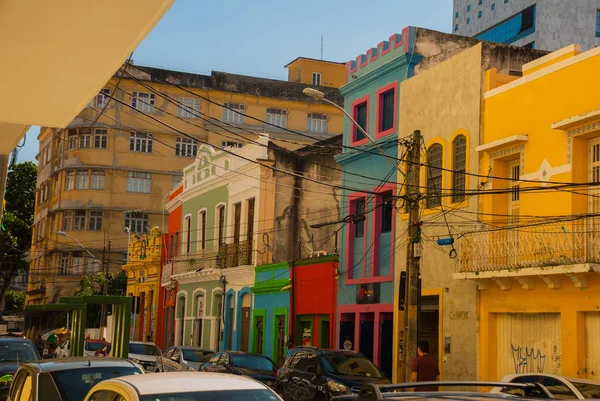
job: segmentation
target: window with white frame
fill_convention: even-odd
[[[272,108],[267,108],[266,121],[269,124],[284,128],[287,128],[287,111],[282,109]]]
[[[151,174],[142,172],[133,172],[128,172],[127,187],[127,192],[150,193],[151,191]]]
[[[76,189],[87,189],[88,187],[88,180],[89,174],[88,170],[77,170],[76,187]]]
[[[103,212],[101,211],[89,211],[88,226],[88,230],[93,231],[101,231],[102,229],[102,224]]]
[[[140,92],[134,91],[132,94],[132,107],[141,112],[150,113],[154,113],[155,109],[155,95],[150,93]]]
[[[64,251],[61,255],[59,273],[59,275],[69,275],[69,253],[65,252]]]
[[[65,186],[65,190],[73,190],[75,187],[75,171],[73,170],[68,170],[66,173]]]
[[[95,129],[94,132],[94,148],[101,149],[106,149],[107,147],[107,129]]]
[[[198,141],[190,138],[182,137],[178,137],[176,141],[175,152],[175,156],[190,157],[196,157],[198,148]]]
[[[140,212],[129,212],[125,214],[124,228],[129,228],[131,233],[141,233],[145,232],[146,228],[148,225],[148,214]]]
[[[178,103],[177,116],[183,118],[198,118],[200,109],[199,99],[190,98],[178,97]]]
[[[102,190],[105,189],[105,171],[103,170],[92,170],[91,178],[90,183],[90,189],[98,190]]]
[[[85,266],[85,256],[83,251],[76,251],[71,253],[71,257],[70,266],[71,274],[75,275],[79,275],[83,274]]]
[[[308,113],[307,126],[307,130],[311,132],[326,133],[327,131],[327,115],[320,113]]]
[[[71,211],[64,211],[63,214],[63,218],[62,231],[70,231],[71,229],[72,222],[73,216],[73,212]]]
[[[74,212],[73,227],[73,231],[81,231],[85,230],[86,215],[86,211],[84,210],[79,210]]]
[[[69,134],[68,137],[68,149],[71,150],[76,149],[77,145],[77,135],[73,134]]]
[[[101,109],[107,106],[110,100],[110,89],[108,88],[104,88],[96,95],[95,102],[95,107]]]
[[[322,85],[321,84],[321,73],[317,72],[313,72],[312,75],[312,84],[318,86]]]
[[[83,135],[79,135],[79,148],[85,149],[86,148],[90,148],[91,146],[91,135],[87,134],[81,134]]]
[[[151,134],[136,132],[130,132],[130,151],[146,153],[152,153],[153,140]]]
[[[222,141],[221,146],[223,148],[229,147],[234,148],[242,148],[243,144],[238,142],[228,141]]]
[[[225,103],[223,110],[223,120],[227,122],[241,124],[244,122],[245,105],[241,104],[229,103]]]

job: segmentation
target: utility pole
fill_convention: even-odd
[[[401,372],[401,382],[410,382],[412,361],[417,355],[418,327],[418,300],[420,292],[419,267],[421,252],[420,232],[421,228],[420,213],[420,201],[421,197],[420,188],[420,153],[422,137],[420,131],[416,130],[413,134],[408,157],[406,180],[408,214],[409,212],[406,269],[406,279],[403,340],[403,368]]]
[[[105,248],[104,253],[103,274],[104,278],[103,285],[103,296],[107,296],[108,290],[108,276],[110,261],[111,241],[108,241],[107,248]],[[104,338],[104,330],[106,326],[107,322],[107,305],[102,303],[101,307],[100,328],[100,333]]]

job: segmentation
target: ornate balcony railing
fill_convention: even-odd
[[[172,275],[176,275],[208,269],[221,268],[228,268],[252,264],[252,245],[251,241],[244,241],[242,242],[222,245],[218,248],[213,248],[197,250],[184,255],[180,255],[175,257],[172,262]],[[163,273],[167,267],[168,263],[164,267]],[[163,282],[166,277],[163,275]]]
[[[518,269],[536,267],[544,267],[585,263],[600,263],[600,218],[589,218],[572,221],[543,223],[522,224],[513,228],[501,228],[491,227],[481,231],[466,234],[459,240],[460,272],[474,272]]]

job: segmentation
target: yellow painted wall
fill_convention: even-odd
[[[129,262],[122,267],[123,271],[127,274],[127,290],[126,294],[130,296],[140,297],[143,292],[145,295],[145,300],[143,305],[140,304],[140,315],[146,310],[146,317],[143,323],[143,327],[140,336],[140,316],[136,317],[134,336],[135,340],[144,341],[149,334],[154,342],[156,331],[156,319],[158,308],[158,292],[160,288],[161,244],[161,235],[159,229],[154,229],[151,235],[135,236],[130,240],[128,250],[129,258]]]
[[[542,163],[546,160],[551,168],[562,167],[565,171],[548,177],[551,181],[564,183],[588,181],[588,164],[587,139],[600,136],[600,118],[572,123],[568,129],[573,129],[573,143],[569,143],[569,133],[564,129],[553,129],[551,124],[599,109],[600,103],[594,94],[600,92],[600,82],[596,79],[600,66],[600,48],[577,55],[576,51],[559,56],[555,62],[542,61],[541,68],[534,68],[524,77],[487,92],[484,104],[484,145],[517,135],[527,135],[528,139],[525,143],[510,143],[482,152],[480,173],[485,173],[490,165],[494,176],[507,177],[507,164],[510,160],[519,159],[522,165],[521,175],[534,180],[540,177]],[[480,292],[480,380],[498,380],[498,345],[496,321],[498,313],[560,313],[560,350],[551,358],[562,357],[560,375],[600,380],[600,372],[591,373],[590,368],[586,375],[586,313],[600,311],[600,278],[588,273],[589,287],[579,289],[567,278],[568,264],[560,276],[561,289],[550,289],[540,278],[534,278],[535,289],[525,290],[516,280],[509,290],[503,291],[493,283]],[[581,187],[578,194],[562,191],[529,193],[520,192],[520,216],[554,216],[587,213],[589,200],[587,187]],[[481,211],[495,216],[481,217],[482,220],[500,225],[507,224],[508,194],[481,196]],[[523,247],[532,246],[547,240],[534,241],[526,228],[516,233]],[[494,179],[488,189],[499,190],[507,187],[507,180]],[[567,240],[577,241],[567,222],[564,230]],[[521,183],[521,188],[540,188],[540,183]],[[499,81],[494,70],[488,73],[488,87],[491,81]],[[554,227],[555,235],[560,235],[561,228],[559,224]],[[599,341],[588,337],[587,341]],[[531,221],[521,217],[523,222]],[[539,333],[542,340],[545,333]]]
[[[321,86],[332,87],[338,88],[346,84],[346,74],[345,63],[338,63],[306,58],[298,58],[286,66],[288,69],[288,81],[312,85],[312,76],[313,72],[317,72],[321,73]]]

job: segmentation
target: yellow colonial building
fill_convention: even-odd
[[[595,183],[600,182],[600,103],[597,95],[600,91],[600,47],[581,54],[578,46],[571,46],[524,65],[522,77],[499,73],[494,69],[487,71],[485,83],[482,142],[476,149],[479,154],[479,171],[484,177],[490,172],[489,183],[482,189],[491,193],[479,196],[479,223],[459,240],[459,271],[454,278],[474,280],[478,284],[479,352],[480,380],[497,380],[508,374],[540,372],[600,380],[600,275],[600,203],[599,190]]]
[[[111,242],[111,251],[106,253],[110,272],[118,272],[126,261],[128,240],[132,234],[142,235],[155,226],[168,233],[168,219],[164,208],[169,192],[181,181],[182,169],[193,161],[201,144],[209,144],[216,148],[239,147],[256,141],[263,134],[282,147],[293,149],[340,134],[343,126],[342,113],[334,106],[318,102],[302,94],[302,90],[309,85],[321,89],[330,100],[342,105],[342,98],[337,88],[316,85],[301,76],[294,82],[282,81],[217,72],[203,75],[130,65],[121,68],[115,75],[65,129],[43,127],[39,136],[38,180],[27,300],[28,304],[57,302],[60,296],[73,295],[82,276],[98,272],[105,250]],[[328,61],[310,65],[316,71],[331,74]],[[327,75],[327,82],[338,82]]]
[[[157,228],[153,228],[149,233],[140,236],[134,235],[129,242],[128,255],[128,262],[122,267],[127,276],[127,289],[126,294],[134,298],[134,303],[131,336],[131,340],[144,341],[150,336],[151,341],[155,341],[156,319],[158,307],[157,303],[160,286],[161,252],[161,231]]]

